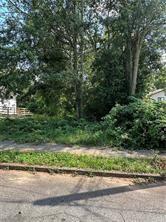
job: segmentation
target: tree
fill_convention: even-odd
[[[153,72],[161,69],[162,65],[160,59],[161,55],[160,51],[163,46],[163,39],[164,33],[159,30],[155,30],[147,35],[148,34],[142,34],[142,30],[145,24],[139,17],[140,22],[131,20],[135,17],[137,17],[134,10],[139,6],[136,1],[128,1],[128,8],[120,8],[123,6],[116,4],[106,5],[107,18],[103,16],[102,24],[103,28],[103,33],[100,44],[99,52],[95,52],[95,60],[93,68],[93,73],[91,83],[92,83],[90,93],[91,97],[89,97],[86,109],[87,109],[87,114],[98,119],[105,115],[117,103],[123,104],[128,101],[127,97],[133,94],[130,87],[134,87],[133,76],[137,74],[136,82],[138,87],[134,90],[138,97],[142,97],[148,91],[151,77]],[[134,62],[135,54],[137,50],[136,44],[136,34],[141,36],[140,48],[138,62],[139,63]],[[129,58],[131,58],[131,65],[132,70],[129,70]],[[138,63],[140,66],[136,73],[135,64],[138,68]],[[130,54],[128,54],[129,50],[129,41],[130,43]],[[140,28],[136,27],[137,22]],[[131,78],[129,78],[129,73],[131,74]],[[131,11],[128,12],[129,7]]]
[[[126,74],[128,82],[129,88],[129,95],[135,95],[136,91],[138,75],[139,65],[141,52],[143,44],[145,40],[147,41],[151,38],[151,34],[152,34],[164,24],[165,18],[165,1],[161,0],[147,0],[149,1],[141,0],[134,1],[128,0],[124,1],[120,1],[121,3],[119,10],[119,15],[118,20],[119,26],[122,31],[123,36],[125,40],[126,62]]]
[[[47,5],[40,1],[25,2],[9,1],[8,4],[8,8],[9,12],[4,25],[6,28],[1,31],[1,39],[4,40],[3,43],[1,62],[3,65],[1,80],[1,84],[5,84],[5,88],[19,95],[20,94],[37,93],[43,98],[47,105],[52,104],[54,110],[59,102],[60,97],[60,93],[64,85],[63,79],[65,70],[66,70],[67,59],[64,53],[61,42],[59,40],[59,32],[54,34],[51,28],[53,20],[52,11],[50,10],[51,4],[49,0]],[[6,62],[3,64],[2,58]]]
[[[41,110],[41,105],[46,108],[42,109],[52,115],[69,112],[81,119],[85,114],[99,118],[106,114],[116,103],[124,103],[129,95],[137,94],[138,96],[142,96],[147,80],[152,73],[161,68],[157,60],[163,43],[156,44],[154,40],[154,35],[158,42],[165,34],[160,30],[156,31],[156,27],[162,24],[164,19],[163,15],[165,7],[162,0],[124,0],[126,1],[118,0],[114,1],[106,0],[33,0],[29,1],[25,0],[9,0],[2,3],[6,2],[4,18],[0,20],[3,24],[0,29],[0,86],[5,88],[5,97],[12,91],[19,95],[19,101],[22,105],[31,100],[33,108],[38,107],[36,110]]]
[[[112,49],[103,50],[99,51],[97,56],[93,64],[93,73],[94,73],[91,80],[91,89],[88,95],[87,102],[86,112],[89,117],[93,119],[100,119],[108,113],[116,103],[125,104],[127,99],[126,81],[125,77],[125,73],[123,69],[123,56],[120,51],[114,48],[110,48]]]
[[[6,20],[10,20],[10,23],[17,21],[15,30],[17,38],[11,40],[11,49],[15,45],[20,51],[15,52],[15,58],[17,70],[19,65],[19,73],[21,69],[20,67],[22,64],[22,72],[29,76],[30,82],[27,82],[27,88],[32,92],[36,91],[41,93],[39,94],[51,105],[52,103],[57,104],[53,98],[58,98],[55,100],[60,100],[61,96],[63,97],[67,86],[67,98],[69,94],[73,96],[72,102],[77,114],[78,118],[81,118],[83,114],[83,88],[86,73],[84,69],[85,63],[85,55],[87,48],[89,51],[90,47],[88,40],[88,29],[90,29],[91,23],[89,15],[90,15],[89,11],[91,11],[89,5],[90,0],[82,1],[84,0],[63,0],[65,1],[57,0],[58,1],[50,0],[45,1],[39,0],[30,2],[21,0],[19,2],[15,0],[9,0],[8,3],[9,16]],[[50,88],[49,92],[47,97],[46,88]],[[13,30],[9,28],[10,24],[6,24],[12,33]],[[18,58],[16,55],[18,52]]]
[[[79,119],[82,115],[82,100],[83,94],[82,90],[84,66],[84,47],[85,31],[88,26],[85,24],[84,17],[84,8],[88,6],[85,1],[77,1],[73,0],[63,1],[57,0],[56,2],[53,0],[42,1],[40,0],[28,2],[23,1],[9,0],[8,5],[9,15],[6,19],[6,24],[7,30],[2,30],[6,36],[6,42],[2,43],[6,51],[9,43],[8,33],[16,33],[11,39],[11,50],[14,52],[12,61],[15,61],[15,65],[8,65],[4,71],[4,75],[6,79],[8,67],[14,66],[9,74],[9,75],[17,85],[19,83],[20,73],[28,77],[29,81],[27,84],[26,91],[30,91],[41,95],[46,102],[51,106],[53,103],[57,105],[56,101],[61,100],[65,91],[68,95],[67,96],[72,94],[75,98],[74,105],[77,111],[77,115]],[[6,61],[10,60],[9,56],[5,57]],[[20,89],[23,87],[19,86],[17,87]],[[14,76],[14,73],[19,74]],[[69,89],[66,91],[66,87]],[[48,88],[50,89],[48,93]]]
[[[156,76],[155,80],[155,84],[156,88],[160,89],[161,88],[165,88],[166,90],[166,67],[164,67],[159,71],[161,72],[156,73],[155,78]]]

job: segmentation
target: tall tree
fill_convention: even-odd
[[[138,75],[139,65],[141,52],[144,41],[148,41],[151,37],[151,33],[152,34],[163,26],[165,22],[165,10],[166,8],[165,1],[161,0],[139,0],[135,1],[131,0],[124,1],[120,1],[119,16],[118,20],[120,29],[122,30],[122,33],[125,40],[126,60],[126,73],[129,86],[129,95],[135,95],[136,91]]]
[[[10,33],[15,32],[17,37],[11,41],[11,48],[22,49],[19,51],[15,52],[15,62],[16,60],[15,71],[24,73],[29,76],[31,86],[30,88],[32,93],[35,90],[40,91],[46,102],[50,101],[50,106],[57,99],[57,95],[61,97],[66,90],[65,87],[70,88],[68,94],[72,93],[75,98],[74,105],[76,109],[78,118],[82,117],[83,84],[84,72],[84,63],[86,32],[89,26],[86,21],[85,13],[87,13],[88,7],[88,1],[64,0],[65,1],[57,0],[58,1],[50,0],[44,1],[40,0],[34,1],[23,1],[9,0],[8,5],[9,15],[6,21],[9,20],[10,25],[6,23]],[[9,28],[14,21],[15,25],[14,30]],[[48,93],[47,88],[51,88]],[[5,47],[9,44],[8,40]],[[12,76],[14,76],[12,70]],[[7,35],[6,29],[5,34]]]
[[[63,109],[64,113],[68,111],[80,118],[86,113],[92,112],[92,117],[96,111],[97,118],[99,118],[107,113],[116,102],[122,103],[126,100],[128,95],[135,95],[135,93],[141,95],[140,91],[143,90],[146,77],[160,68],[157,61],[162,44],[156,44],[153,37],[158,35],[157,39],[163,38],[164,34],[160,28],[164,20],[164,11],[165,9],[164,0],[96,0],[48,0],[3,0],[3,19],[0,19],[0,23],[3,24],[0,28],[0,86],[4,87],[6,96],[10,91],[14,91],[23,98],[28,100],[39,101],[39,106],[44,103],[44,107],[48,107],[49,113],[54,114],[58,113],[57,108]]]

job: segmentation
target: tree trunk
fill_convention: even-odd
[[[74,39],[74,44],[73,59],[73,67],[74,71],[75,87],[76,105],[76,109],[77,117],[80,118],[81,114],[81,113],[80,109],[81,111],[80,98],[80,87],[79,78],[78,74],[79,76],[78,67],[78,57],[77,42],[77,35],[75,32]]]
[[[142,39],[138,32],[133,40],[132,39],[128,40],[127,47],[127,53],[128,58],[127,61],[127,68],[126,66],[127,72],[127,78],[129,89],[129,94],[130,96],[134,96],[136,93],[137,82],[138,74],[139,63],[141,50],[142,43]]]
[[[139,42],[137,42],[135,48],[135,52],[133,54],[133,67],[132,78],[131,91],[130,89],[131,95],[135,95],[136,93],[137,80],[138,74],[139,63],[140,57],[141,46],[140,46]]]
[[[84,29],[83,25],[84,15],[84,9],[83,0],[81,0],[81,5],[80,18],[82,26],[81,25],[80,38],[81,39],[80,46],[80,77],[79,75],[80,79],[79,78],[80,85],[80,93],[79,110],[79,118],[82,118],[83,116],[83,84],[84,68]]]
[[[133,62],[132,49],[132,45],[131,40],[128,40],[127,44],[127,48],[126,51],[127,55],[126,57],[128,58],[125,58],[126,62],[126,75],[127,85],[128,91],[128,95],[131,95],[131,92],[132,78]]]
[[[75,82],[76,103],[76,109],[77,117],[78,119],[82,118],[82,102],[83,94],[82,90],[83,74],[83,42],[83,31],[81,27],[81,33],[78,33],[78,30],[75,31],[74,36],[74,64]],[[76,1],[74,7],[74,12],[75,14],[80,13],[76,10],[78,10],[76,3],[77,5]],[[83,22],[83,9],[82,7],[80,14],[81,19]],[[83,0],[82,0],[81,5],[83,8]],[[80,47],[78,50],[78,43]],[[80,38],[80,43],[79,40],[79,36]]]

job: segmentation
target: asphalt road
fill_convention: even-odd
[[[34,174],[25,172],[7,171],[0,171],[0,222],[84,222],[166,222],[166,183],[162,182],[143,185],[139,185],[128,179],[119,179],[95,177],[91,178],[79,176],[61,175],[52,175],[41,173]]]

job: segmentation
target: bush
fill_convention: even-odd
[[[11,140],[22,143],[37,143],[53,142],[61,144],[66,144],[102,146],[109,146],[138,149],[162,149],[166,148],[166,103],[161,103],[150,101],[146,101],[134,99],[127,105],[119,105],[115,106],[102,122],[89,122],[83,119],[78,120],[73,118],[59,119],[57,117],[39,116],[34,116],[29,118],[13,119],[0,119],[0,140]]]
[[[108,140],[112,141],[112,145],[125,147],[130,148],[135,148],[158,149],[165,149],[166,147],[166,103],[162,102],[158,102],[147,100],[134,99],[129,105],[122,106],[118,105],[112,109],[110,113],[105,117],[103,125],[105,129],[105,134]]]
[[[87,122],[86,120],[82,119],[78,120],[73,118],[63,119],[59,119],[55,117],[39,116],[36,115],[32,117],[13,119],[0,119],[0,140],[12,140],[16,142],[23,143],[39,143],[52,142],[65,144],[88,145],[102,145],[103,140],[100,136],[100,127],[101,129],[100,123]]]

